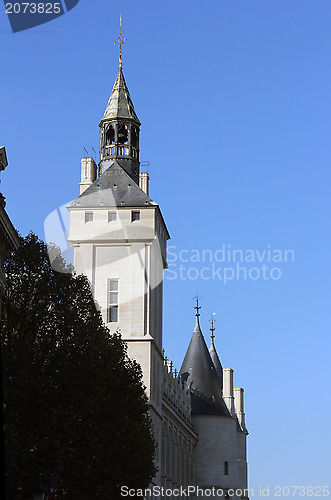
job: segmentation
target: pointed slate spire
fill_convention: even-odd
[[[135,111],[124,77],[121,65],[120,65],[117,76],[104,116],[99,124],[100,130],[100,166],[99,173],[102,174],[109,168],[113,160],[123,160],[121,165],[139,186],[139,173],[140,169],[139,154],[139,145],[140,123]]]
[[[217,415],[230,416],[222,397],[222,388],[217,374],[202,333],[199,322],[199,307],[197,304],[196,324],[187,352],[180,370],[179,375],[183,383],[185,383],[191,394],[192,410],[192,415]]]
[[[107,120],[119,118],[132,120],[140,126],[140,123],[135,111],[127,85],[123,73],[121,66],[118,71],[118,74],[110,97],[108,103],[104,116],[102,120]]]
[[[220,384],[223,390],[223,369],[218,355],[214,344],[214,340],[215,336],[214,333],[215,329],[214,324],[214,313],[212,313],[212,318],[211,323],[212,325],[210,331],[211,329],[211,345],[209,350],[210,356],[214,365],[217,374],[219,379]]]

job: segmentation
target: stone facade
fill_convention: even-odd
[[[157,447],[155,458],[158,471],[152,484],[169,489],[196,485],[205,489],[216,487],[224,489],[224,498],[228,497],[227,490],[242,488],[243,492],[232,498],[246,498],[247,481],[246,440],[242,389],[233,390],[233,370],[223,370],[213,343],[209,354],[199,324],[199,307],[197,306],[196,325],[190,345],[179,374],[164,354],[162,335],[163,273],[167,266],[167,241],[170,237],[159,206],[149,196],[149,174],[140,171],[139,156],[139,123],[120,65],[119,72],[104,116],[100,123],[100,162],[98,167],[92,158],[83,158],[81,169],[80,196],[69,205],[70,219],[70,232],[68,240],[74,248],[74,267],[78,273],[84,273],[89,278],[96,302],[111,333],[119,330],[128,346],[128,354],[139,362],[142,368]]]

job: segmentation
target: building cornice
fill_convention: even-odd
[[[167,239],[172,239],[168,230],[159,205],[157,204],[152,205],[140,206],[103,206],[89,207],[71,206],[69,205],[66,207],[69,212],[74,211],[96,211],[101,210],[99,211],[112,210],[124,211],[131,210],[154,210],[158,213],[164,229],[167,235]]]

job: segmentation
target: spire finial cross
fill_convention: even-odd
[[[114,42],[115,46],[118,42],[119,52],[119,69],[122,69],[122,46],[125,42],[127,40],[126,38],[122,39],[122,17],[120,14],[120,34],[116,41]]]
[[[201,306],[199,306],[199,300],[202,298],[197,295],[197,296],[193,298],[196,300],[196,304],[198,304],[193,308],[196,309],[196,313],[195,316],[198,317],[200,316],[199,310],[201,309]]]
[[[212,344],[214,343],[214,339],[215,337],[214,333],[215,329],[214,324],[215,320],[214,319],[215,314],[216,313],[212,312],[212,319],[210,320],[211,324],[211,329],[210,327],[211,334],[211,338]]]

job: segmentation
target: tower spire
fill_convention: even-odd
[[[122,46],[125,42],[128,39],[126,38],[122,39],[122,15],[120,15],[120,32],[119,36],[115,42],[114,41],[115,46],[118,42],[119,52],[119,69],[122,69]]]

